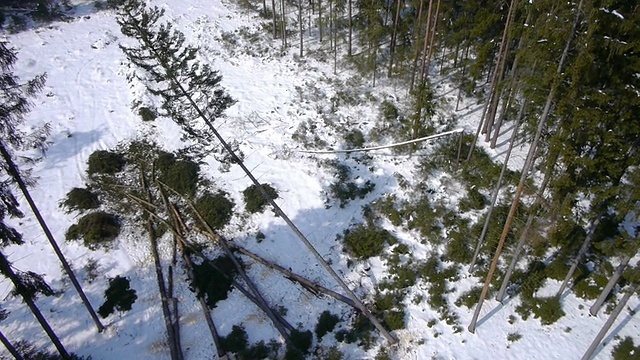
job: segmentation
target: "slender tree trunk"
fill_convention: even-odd
[[[602,340],[605,336],[608,331],[614,323],[616,319],[622,311],[630,298],[640,287],[638,284],[636,284],[630,286],[630,287],[611,314],[606,322],[583,356],[581,360],[587,360],[591,359],[595,351],[599,346]]]
[[[0,266],[4,270],[2,272],[13,284],[17,292],[22,298],[25,303],[29,308],[36,319],[50,339],[63,359],[67,359],[70,357],[64,346],[62,344],[58,337],[48,323],[37,306],[33,298],[24,294],[24,291],[19,291],[23,286],[20,279],[15,273],[10,263],[3,253],[0,253]]]
[[[304,33],[303,31],[302,12],[302,0],[298,0],[298,5],[299,9],[298,14],[299,27],[300,39],[300,52],[299,54],[302,59],[303,55],[303,37]]]
[[[511,137],[499,178],[493,191],[492,196],[483,227],[470,264],[469,270],[470,274],[474,271],[477,259],[485,239],[486,233],[487,233],[490,221],[502,184],[508,166],[508,162],[514,145],[519,126],[523,117],[526,102],[524,100],[521,105],[520,112],[515,124]]]
[[[4,335],[0,330],[0,341],[14,358],[17,360],[25,360],[22,356],[13,345]]]
[[[545,176],[537,192],[536,199],[531,209],[532,209],[528,216],[525,226],[521,234],[517,245],[512,257],[511,262],[503,280],[501,287],[496,298],[498,302],[502,303],[505,293],[510,281],[511,276],[519,259],[520,254],[523,248],[531,227],[535,218],[537,209],[540,207],[544,198],[544,192],[545,192],[552,175],[558,156],[557,151],[548,161],[547,171],[546,171]]]
[[[286,23],[286,16],[285,1],[281,0],[282,20],[281,30],[282,32],[282,40],[283,48],[286,49],[287,45]]]
[[[431,36],[430,40],[429,51],[427,58],[426,66],[427,72],[430,67],[430,63],[431,59],[435,46],[435,38],[437,30],[441,0],[438,0],[436,8],[433,28],[431,32]]]
[[[396,10],[391,37],[390,45],[389,62],[388,77],[391,78],[393,74],[393,70],[394,54],[397,37],[397,31],[398,25],[401,6],[404,0],[396,0],[397,5]]]
[[[104,327],[98,317],[85,294],[73,271],[67,261],[51,232],[46,222],[42,216],[29,191],[20,173],[18,168],[10,154],[7,150],[4,143],[0,140],[0,152],[8,167],[8,171],[10,176],[17,184],[24,196],[28,204],[35,216],[46,237],[70,279],[73,285],[94,322],[98,332],[102,332]]]
[[[321,44],[323,40],[323,28],[322,9],[322,3],[321,5],[322,0],[318,0],[318,22],[319,36],[319,40]]]
[[[273,17],[272,16],[273,22],[273,38],[276,39],[277,37],[278,28],[277,25],[277,13],[275,0],[270,0],[272,1],[272,5]]]
[[[578,266],[582,258],[586,253],[595,235],[596,231],[601,219],[599,215],[595,220],[591,223],[589,231],[577,255],[572,261],[572,265],[567,274],[556,295],[556,297],[560,297],[564,291],[570,281]]]
[[[349,26],[348,33],[348,56],[352,56],[352,0],[348,0],[348,28]]]
[[[179,336],[176,336],[174,322],[174,315],[171,311],[169,305],[169,296],[165,285],[165,281],[157,245],[157,238],[154,226],[152,221],[149,217],[147,220],[147,230],[149,237],[151,253],[154,261],[155,273],[161,300],[161,304],[169,346],[171,357],[172,359],[177,360],[182,359],[182,353]],[[151,193],[148,188],[146,180],[142,174],[141,176],[141,181],[143,189],[146,193],[148,202],[152,203]]]
[[[429,0],[429,4],[427,14],[427,22],[426,27],[423,47],[422,58],[421,71],[419,81],[420,79],[420,84],[424,83],[425,74],[428,69],[426,69],[426,59],[430,37],[431,25],[432,10],[433,0]]]
[[[266,10],[267,12],[266,5],[266,0],[263,0],[263,12],[265,15],[266,17]]]
[[[611,291],[622,275],[631,258],[632,257],[626,254],[621,262],[603,290],[597,300],[590,309],[590,314],[595,317],[604,303]]]
[[[419,13],[418,11],[417,23],[414,29],[414,37],[415,49],[416,49],[412,67],[411,70],[410,91],[412,91],[414,87],[415,77],[417,70],[417,65],[420,52],[420,43],[421,37],[420,35],[422,23],[422,16],[423,6],[426,0],[420,0]]]

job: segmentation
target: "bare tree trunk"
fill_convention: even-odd
[[[427,50],[429,45],[430,33],[431,22],[432,10],[433,0],[429,0],[429,4],[427,14],[427,22],[426,27],[423,47],[422,58],[421,71],[419,81],[420,79],[420,84],[424,83],[425,72],[427,71],[426,66],[426,62]]]
[[[349,26],[348,35],[348,56],[352,56],[352,0],[348,0],[348,18],[349,16],[348,23],[348,28]]]
[[[535,219],[537,209],[540,207],[544,197],[544,193],[549,182],[558,157],[557,151],[548,161],[547,171],[546,171],[545,176],[537,192],[536,199],[531,209],[532,209],[528,216],[525,226],[521,234],[517,245],[512,257],[510,265],[506,273],[497,296],[496,300],[502,303],[506,289],[509,284],[511,276],[517,263],[530,229]]]
[[[396,0],[397,5],[394,20],[392,33],[391,35],[389,60],[388,77],[392,77],[393,73],[393,69],[394,55],[395,48],[397,36],[397,30],[400,12],[401,6],[404,0]]]
[[[282,20],[281,30],[282,34],[282,40],[283,48],[286,49],[287,45],[286,23],[286,16],[285,1],[281,0]]]
[[[300,37],[300,52],[299,54],[302,59],[303,55],[303,36],[304,32],[303,31],[302,12],[302,0],[298,0],[298,5],[299,9],[298,14],[299,27]]]
[[[431,32],[431,36],[430,40],[429,51],[427,58],[426,66],[427,70],[427,72],[430,67],[430,63],[433,52],[433,50],[435,47],[435,39],[437,28],[439,15],[441,0],[438,0],[435,13],[435,16],[433,28]]]
[[[273,17],[272,16],[273,22],[273,38],[276,39],[277,37],[278,28],[277,25],[277,13],[275,0],[270,0],[272,1],[272,5]]]
[[[564,291],[576,270],[582,258],[586,253],[595,235],[596,231],[601,219],[602,218],[598,217],[591,223],[589,231],[577,255],[572,261],[572,265],[567,274],[556,295],[556,297],[560,297]]]
[[[630,287],[611,314],[606,322],[583,356],[581,360],[587,360],[591,359],[595,351],[598,347],[602,340],[617,318],[624,308],[631,296],[636,292],[637,292],[640,286],[637,284],[629,286]]]
[[[415,77],[417,70],[417,64],[420,52],[420,42],[421,36],[420,36],[422,21],[422,15],[423,7],[425,0],[420,0],[420,4],[419,9],[417,20],[417,24],[414,29],[414,41],[416,45],[416,50],[411,70],[410,91],[412,91],[414,87]]]
[[[621,262],[603,290],[597,300],[590,309],[590,313],[592,316],[596,316],[601,307],[615,285],[618,281],[622,275],[631,258],[632,257],[626,254]]]
[[[555,97],[559,82],[559,78],[562,72],[568,53],[572,41],[580,18],[582,5],[584,0],[581,0],[577,7],[575,21],[571,32],[569,36],[562,56],[560,60],[556,74],[557,78],[549,92],[545,106],[543,110],[533,142],[529,149],[518,186],[515,193],[513,202],[501,235],[496,252],[480,296],[471,322],[468,329],[471,333],[475,332],[476,324],[482,305],[485,299],[503,247],[516,211],[524,186],[527,177],[533,163],[533,159],[536,152],[541,135],[551,108],[552,102]]]
[[[322,0],[318,0],[318,22],[319,36],[319,40],[321,44],[323,40],[323,28],[322,9]]]
[[[514,145],[519,126],[523,117],[526,101],[523,101],[520,110],[519,115],[514,126],[509,145],[506,153],[505,158],[498,181],[493,191],[491,201],[486,215],[484,224],[470,264],[469,271],[471,274],[474,270],[478,256],[483,244],[489,225],[490,221],[502,184],[508,166],[508,162]]]
[[[70,357],[68,353],[53,330],[48,323],[37,306],[33,298],[25,294],[23,289],[21,290],[24,286],[19,278],[15,273],[11,265],[6,257],[3,253],[0,253],[0,266],[3,270],[2,273],[7,277],[8,277],[13,284],[17,292],[21,297],[45,332],[51,340],[60,355],[63,359],[67,359]]]
[[[156,277],[160,295],[162,309],[171,357],[172,359],[177,360],[182,359],[182,352],[179,337],[175,334],[174,317],[169,306],[169,296],[165,285],[165,281],[157,245],[157,238],[154,226],[152,221],[149,217],[147,220],[147,230],[149,237],[151,251],[154,262]],[[147,196],[147,200],[152,203],[151,193],[148,188],[146,180],[142,174],[141,176],[141,181],[143,189]]]
[[[69,277],[73,285],[90,315],[99,333],[103,331],[104,327],[98,317],[83,290],[79,282],[52,234],[46,222],[42,216],[29,191],[20,173],[18,168],[10,154],[7,150],[4,143],[0,140],[0,152],[8,167],[9,174],[19,187],[36,218],[42,230],[62,265],[66,273]]]
[[[0,330],[0,341],[14,358],[17,360],[25,360],[22,356],[13,345],[4,335]]]

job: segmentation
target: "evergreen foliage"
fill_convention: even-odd
[[[326,334],[332,332],[337,324],[340,320],[339,317],[331,313],[327,309],[321,313],[321,314],[316,325],[315,330],[316,337],[318,341]]]
[[[125,160],[122,154],[105,150],[98,150],[89,155],[87,172],[89,175],[102,174],[107,174],[111,175],[122,171],[125,165]]]
[[[237,272],[231,260],[227,257],[222,256],[210,261],[206,261],[199,265],[194,265],[194,276],[190,285],[192,291],[194,291],[198,297],[204,297],[208,306],[213,309],[219,301],[226,299],[232,287],[233,279]]]
[[[615,346],[611,354],[614,360],[632,360],[637,358],[640,353],[640,346],[635,346],[633,338],[627,336]]]
[[[94,209],[100,206],[101,202],[99,200],[97,195],[88,188],[79,188],[75,187],[67,193],[66,198],[62,201],[60,205],[65,208],[68,212],[75,211],[82,211]]]
[[[65,235],[67,240],[76,240],[82,238],[86,247],[94,249],[101,245],[107,244],[113,240],[119,235],[121,225],[117,216],[103,211],[98,211],[87,214],[80,218],[77,224],[72,225],[67,231]]]
[[[225,351],[237,354],[242,352],[246,350],[248,346],[248,337],[246,332],[242,326],[232,325],[232,331],[225,337],[221,337],[220,342],[221,346]]]
[[[114,278],[109,279],[109,286],[104,294],[105,302],[99,307],[98,312],[104,319],[116,310],[124,312],[131,310],[133,304],[137,299],[136,291],[130,288],[130,280],[125,277],[117,276]]]
[[[227,198],[227,194],[223,192],[219,192],[215,194],[211,194],[210,192],[206,192],[200,197],[199,197],[195,204],[196,208],[210,227],[214,230],[221,229],[228,224],[233,214],[234,203]]]
[[[243,191],[243,197],[245,204],[245,210],[252,214],[262,212],[268,203],[267,199],[263,195],[257,185],[251,185],[244,190]],[[269,184],[261,184],[263,190],[266,192],[270,199],[274,200],[279,197],[278,191]]]
[[[380,255],[386,243],[395,243],[395,239],[389,232],[374,225],[361,224],[353,229],[345,230],[343,237],[345,245],[350,254],[360,259],[365,259],[371,257]]]

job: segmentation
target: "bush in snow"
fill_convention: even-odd
[[[246,332],[244,328],[240,326],[233,325],[231,333],[225,337],[220,337],[220,344],[223,349],[228,352],[235,353],[239,353],[247,349],[248,343],[248,337]]]
[[[233,214],[234,203],[226,197],[227,193],[221,192],[214,194],[206,191],[197,201],[195,205],[197,210],[212,229],[221,229],[228,224]]]
[[[122,154],[104,150],[98,150],[89,155],[87,172],[89,175],[100,174],[114,174],[121,171],[125,165],[125,160]]]
[[[368,225],[362,224],[354,229],[346,230],[343,237],[345,246],[350,253],[357,258],[364,259],[371,257],[380,255],[386,243],[394,243],[397,241],[389,232],[374,225]]]
[[[262,193],[256,185],[251,185],[243,191],[243,196],[246,210],[250,213],[255,213],[262,212],[268,203],[267,199],[262,195]],[[262,184],[262,187],[271,199],[277,199],[279,196],[277,190],[268,184]]]
[[[190,285],[191,290],[195,292],[199,298],[206,296],[206,303],[210,308],[214,308],[218,301],[226,299],[231,288],[232,283],[237,271],[232,262],[227,256],[222,256],[210,261],[206,261],[199,265],[194,265],[194,277]]]
[[[318,341],[326,334],[330,332],[334,329],[336,325],[339,321],[339,317],[330,313],[329,311],[325,311],[321,313],[318,322],[315,328],[315,333]]]
[[[157,115],[155,111],[148,107],[140,107],[138,110],[138,114],[144,122],[150,121],[154,121],[157,117]]]
[[[115,278],[109,279],[109,286],[105,292],[104,296],[106,301],[99,307],[98,312],[103,318],[105,318],[114,312],[114,308],[120,311],[126,311],[131,310],[133,304],[137,299],[136,291],[130,288],[130,279],[117,276]]]
[[[90,213],[82,217],[77,224],[72,225],[66,232],[66,239],[69,240],[83,239],[86,246],[90,248],[94,248],[100,245],[113,240],[119,235],[121,225],[118,219],[115,215],[100,211],[98,212]]]
[[[200,169],[199,165],[189,159],[178,159],[172,154],[161,151],[155,163],[156,168],[159,173],[159,180],[166,184],[170,188],[182,195],[189,197],[193,197],[195,195],[200,177],[199,178]]]
[[[86,188],[74,188],[68,192],[64,200],[60,204],[60,206],[65,208],[69,211],[81,211],[93,209],[97,208],[100,204],[100,202],[97,195],[90,190]]]
[[[620,341],[613,349],[612,354],[614,360],[630,360],[637,359],[640,354],[640,346],[635,346],[634,343],[633,338],[627,336],[624,340]]]

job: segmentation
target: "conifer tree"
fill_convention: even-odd
[[[24,120],[24,116],[31,110],[30,98],[37,94],[43,88],[45,76],[41,75],[25,83],[21,83],[19,78],[12,73],[12,67],[16,60],[16,56],[6,43],[0,42],[0,66],[2,73],[0,83],[2,103],[0,105],[0,165],[13,183],[17,184],[31,209],[50,244],[95,324],[99,332],[104,329],[75,275],[59,247],[48,226],[41,214],[28,189],[28,175],[21,171],[13,151],[34,148],[44,152],[46,145],[46,140],[49,130],[48,124],[30,134],[25,133],[19,129]],[[5,182],[4,186],[8,187],[9,183]]]

